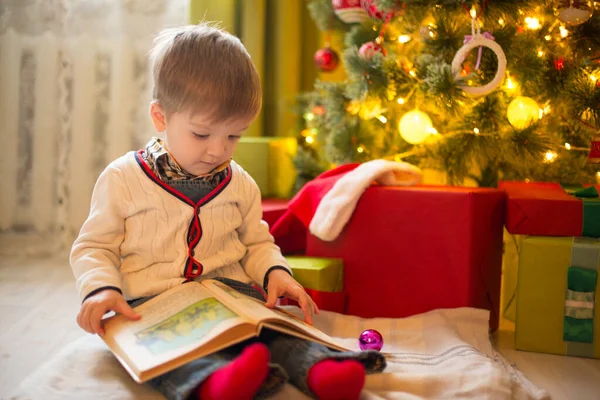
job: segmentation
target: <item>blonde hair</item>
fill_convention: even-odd
[[[211,121],[224,121],[234,118],[254,118],[260,110],[262,102],[262,91],[259,76],[249,54],[239,39],[213,24],[204,22],[199,24],[163,30],[156,37],[150,54],[154,82],[153,97],[163,108],[166,113],[189,111],[207,116]]]

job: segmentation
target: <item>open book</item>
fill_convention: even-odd
[[[240,293],[224,284],[214,280],[207,280],[200,282],[192,282],[176,286],[134,309],[143,316],[139,321],[132,321],[121,315],[112,316],[104,321],[105,330],[104,341],[135,381],[141,383],[174,369],[193,360],[210,354],[252,337],[258,336],[263,327],[319,343],[337,350],[347,350],[332,338],[283,309],[268,309],[263,302]]]

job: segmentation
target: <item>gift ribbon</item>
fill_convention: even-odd
[[[562,185],[565,192],[576,197],[582,201],[583,205],[583,213],[582,218],[583,222],[582,227],[582,236],[591,237],[600,237],[600,197],[598,191],[595,186],[590,186],[586,188],[580,187],[575,188]]]
[[[565,295],[565,302],[563,332],[563,339],[567,344],[567,355],[586,357],[594,358],[594,329],[596,305],[595,296],[597,291],[598,269],[600,262],[600,239],[580,237],[573,237],[570,266],[567,273],[567,289]]]
[[[491,40],[495,40],[494,36],[488,31],[486,31],[481,34],[479,33],[471,35],[466,35],[464,39],[463,44],[466,44],[470,42],[475,38],[481,36],[482,36],[487,39]],[[481,62],[483,46],[480,46],[478,50],[478,55],[475,70],[478,70]]]

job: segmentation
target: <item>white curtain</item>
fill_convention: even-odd
[[[128,151],[139,148],[153,134],[148,115],[151,87],[147,56],[154,34],[162,28],[187,23],[188,0],[0,0],[0,172],[2,179],[0,194],[0,234],[27,232],[46,237],[45,244],[60,248],[68,246],[87,216],[92,189],[98,175],[108,163]]]

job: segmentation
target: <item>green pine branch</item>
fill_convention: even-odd
[[[385,32],[383,45],[388,53],[366,58],[359,54],[360,45],[375,40],[384,22],[372,18],[363,24],[344,24],[335,16],[329,0],[309,0],[309,8],[320,29],[343,32],[345,49],[337,49],[343,57],[347,81],[335,83],[317,82],[314,91],[299,97],[298,112],[305,114],[317,105],[324,107],[325,113],[305,121],[303,127],[316,131],[316,142],[311,144],[299,137],[301,151],[296,161],[301,183],[333,164],[360,162],[383,157],[392,159],[398,156],[421,167],[445,171],[451,183],[459,184],[470,178],[481,186],[495,186],[500,179],[556,181],[576,183],[595,180],[598,167],[587,163],[587,150],[600,122],[600,7],[590,20],[574,28],[555,19],[553,3],[541,1],[500,0],[484,1],[374,0],[377,8],[394,14]],[[498,56],[488,48],[482,48],[478,67],[478,49],[473,49],[463,62],[462,71],[452,71],[451,63],[471,29],[470,7],[475,8],[483,25],[482,31],[491,33],[505,53],[512,86],[508,86],[508,81],[485,96],[471,97],[462,89],[467,85],[481,86],[491,81],[498,71]],[[438,133],[417,146],[405,142],[398,133],[398,124],[404,114],[416,107],[427,113]],[[518,95],[533,98],[543,112],[540,120],[523,129],[514,129],[507,117],[507,105]],[[398,42],[400,35],[405,35],[409,41]],[[538,19],[527,22],[525,16]]]

